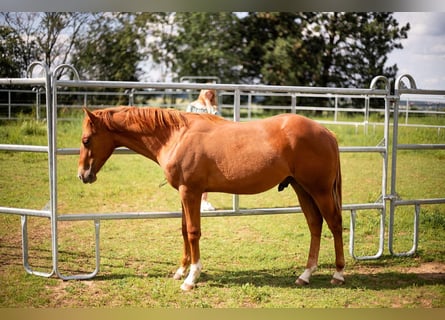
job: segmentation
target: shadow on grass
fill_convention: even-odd
[[[203,271],[199,280],[198,285],[204,285],[212,287],[240,287],[247,284],[257,287],[268,287],[298,289],[354,289],[372,290],[376,291],[408,288],[417,286],[417,287],[433,285],[445,285],[445,273],[436,272],[428,273],[408,273],[392,271],[388,271],[387,267],[374,267],[371,272],[367,271],[364,272],[360,271],[348,270],[345,275],[346,283],[340,286],[335,286],[330,283],[333,270],[330,266],[320,266],[321,271],[313,274],[310,284],[301,288],[294,283],[298,275],[288,269],[260,270],[230,270],[210,268]],[[100,281],[109,281],[136,278],[166,279],[172,278],[174,267],[171,263],[158,262],[163,266],[154,270],[149,270],[145,273],[136,273],[126,272],[118,274],[114,273],[104,274],[100,274],[93,279]]]
[[[320,273],[315,272],[312,277],[309,285],[302,287],[296,286],[295,281],[298,275],[286,273],[289,270],[274,270],[272,274],[270,270],[229,271],[219,270],[202,274],[200,281],[208,281],[210,285],[223,287],[238,286],[249,284],[258,287],[263,287],[267,286],[272,287],[288,288],[321,289],[336,288],[376,290],[401,289],[416,286],[441,285],[445,285],[445,273],[438,272],[424,273],[410,273],[387,271],[387,268],[380,268],[376,267],[371,273],[349,270],[345,273],[346,284],[339,286],[330,284],[332,274],[327,274],[328,270],[324,270]]]
[[[330,289],[335,288],[375,290],[375,291],[434,285],[445,285],[445,273],[438,271],[412,271],[412,265],[420,262],[413,262],[415,257],[405,258],[399,258],[384,256],[378,260],[359,262],[354,262],[348,265],[345,273],[346,283],[341,286],[333,286],[330,282],[334,269],[331,264],[321,264],[318,271],[314,273],[308,286],[300,287],[294,285],[298,275],[293,268],[276,269],[230,270],[230,266],[226,269],[217,268],[207,265],[201,275],[199,283],[215,287],[223,287],[242,286],[247,284],[258,287],[264,287],[314,289]],[[91,280],[96,281],[110,281],[135,278],[140,279],[168,279],[172,277],[177,265],[171,261],[154,259],[129,259],[105,256],[101,258],[101,262],[99,274]],[[60,254],[62,258],[58,266],[62,268],[62,274],[74,274],[93,271],[84,269],[94,268],[94,258],[86,253],[74,253],[61,250]],[[8,249],[0,259],[0,266],[22,267],[21,252],[15,247],[2,248]],[[45,254],[47,250],[34,250],[45,256],[33,261],[37,267],[51,265],[51,257]],[[80,266],[78,261],[91,262]],[[297,272],[302,272],[303,268],[299,268]]]

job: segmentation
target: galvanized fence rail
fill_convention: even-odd
[[[390,101],[395,98],[390,93],[389,79],[381,76],[374,78],[369,89],[357,89],[285,86],[245,85],[210,83],[203,84],[187,83],[115,82],[111,81],[81,81],[76,70],[68,65],[60,65],[51,73],[43,63],[34,63],[30,69],[30,74],[36,65],[42,66],[44,78],[10,79],[0,79],[0,84],[26,84],[43,86],[46,91],[46,102],[48,141],[48,146],[0,145],[0,150],[23,152],[44,152],[48,154],[48,166],[50,197],[48,209],[38,210],[19,208],[0,207],[0,213],[21,215],[22,221],[23,262],[26,271],[31,274],[48,277],[55,275],[65,280],[74,279],[88,279],[93,277],[99,272],[100,264],[100,220],[132,219],[175,218],[181,217],[181,212],[138,212],[67,214],[59,214],[57,208],[57,155],[71,155],[80,153],[77,148],[66,148],[62,149],[57,147],[57,99],[60,88],[126,88],[131,90],[151,88],[156,90],[177,89],[190,90],[213,89],[232,93],[234,97],[233,102],[233,121],[240,121],[241,95],[252,92],[269,93],[285,93],[293,95],[331,95],[353,97],[359,97],[367,99],[383,99],[385,103],[384,111],[384,136],[382,142],[377,146],[365,146],[341,147],[340,152],[368,152],[382,154],[382,170],[381,197],[373,203],[348,204],[343,206],[343,211],[349,211],[351,215],[349,250],[352,257],[356,259],[375,259],[380,257],[384,252],[386,209],[388,199],[392,207],[403,204],[394,199],[395,189],[395,182],[391,184],[391,193],[387,195],[388,165],[390,150],[389,140],[390,116]],[[95,233],[95,269],[90,273],[70,275],[61,274],[59,266],[58,222],[69,221],[87,221],[93,221]],[[51,229],[52,270],[48,272],[35,271],[29,266],[28,253],[28,245],[27,220],[29,216],[45,217],[50,219]],[[357,214],[358,210],[378,210],[380,222],[378,234],[379,243],[375,254],[364,256],[356,256],[355,251],[355,234]],[[301,207],[240,209],[238,195],[233,195],[233,210],[218,210],[211,212],[203,212],[202,216],[206,217],[280,214],[301,212]],[[76,80],[57,80],[57,74],[64,68],[70,68]],[[115,149],[116,154],[127,154],[133,152],[124,148]],[[415,202],[416,208],[430,199]],[[391,249],[392,234],[390,229],[390,251]],[[396,163],[393,157],[392,164],[392,170]],[[395,177],[395,170],[391,175]],[[384,89],[377,88],[383,85]]]

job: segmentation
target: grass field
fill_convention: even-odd
[[[372,261],[354,261],[347,253],[349,234],[349,212],[343,211],[344,236],[347,264],[345,286],[333,287],[328,283],[335,268],[332,236],[326,227],[323,233],[318,270],[307,287],[296,287],[294,282],[305,266],[309,243],[308,229],[302,214],[203,218],[201,248],[204,269],[196,290],[183,294],[179,288],[180,283],[171,278],[178,265],[183,245],[179,219],[101,221],[101,271],[93,280],[66,282],[56,278],[43,278],[26,274],[22,266],[20,224],[20,216],[0,215],[0,307],[215,307],[445,307],[445,205],[422,206],[419,249],[415,257],[397,258],[390,256],[386,249],[382,258]],[[162,171],[153,163],[137,155],[116,155],[111,157],[100,173],[96,184],[84,185],[77,180],[77,156],[58,156],[58,209],[60,214],[76,213],[180,210],[178,193],[168,185],[161,186],[164,180]],[[0,205],[40,209],[46,206],[49,198],[48,191],[47,156],[43,154],[0,152]],[[445,167],[445,151],[399,152],[398,193],[403,199],[444,197]],[[378,154],[343,153],[342,158],[344,204],[374,202],[380,195],[382,157]],[[94,235],[93,222],[59,222],[60,267],[63,275],[94,270]],[[48,271],[51,264],[49,220],[40,218],[29,218],[30,265],[37,270]],[[46,144],[45,125],[25,118],[18,122],[0,123],[0,143]],[[378,244],[378,213],[371,210],[358,212],[356,255],[374,254]],[[289,188],[280,194],[274,189],[258,195],[240,197],[241,208],[295,206],[298,201]],[[377,145],[382,137],[382,127],[377,127],[366,135],[352,126],[329,126],[337,135],[341,146],[362,145]],[[397,229],[396,251],[405,251],[411,247],[413,207],[402,207],[397,210]],[[445,132],[426,128],[400,128],[400,143],[445,143]],[[78,147],[80,139],[80,120],[72,122],[63,122],[58,127],[58,147]],[[209,194],[210,202],[219,209],[232,208],[232,195]],[[445,121],[440,119],[420,120],[443,125]]]

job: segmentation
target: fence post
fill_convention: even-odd
[[[240,89],[238,88],[236,88],[234,92],[234,108],[233,121],[235,122],[239,122],[240,120]],[[239,195],[235,194],[233,196],[233,210],[234,212],[238,212],[239,210]]]
[[[412,76],[408,75],[402,75],[397,78],[395,85],[393,119],[392,156],[391,171],[391,187],[389,199],[390,201],[389,225],[388,230],[388,249],[392,255],[399,255],[401,254],[396,254],[393,248],[394,240],[394,223],[396,206],[396,202],[398,199],[396,188],[397,168],[398,135],[399,119],[399,113],[400,95],[401,95],[399,90],[402,84],[401,80],[405,77],[409,80],[411,88],[416,88],[415,82]]]
[[[378,250],[375,255],[363,256],[356,256],[354,253],[355,246],[354,245],[355,232],[357,213],[356,209],[351,209],[350,222],[350,237],[349,246],[351,256],[357,260],[365,260],[376,259],[382,256],[384,249],[385,228],[386,212],[386,201],[387,197],[386,193],[387,185],[388,158],[389,152],[389,123],[390,119],[389,104],[388,102],[390,93],[390,87],[388,79],[383,76],[378,76],[373,79],[370,85],[370,89],[376,89],[377,83],[381,80],[385,85],[386,94],[385,99],[385,112],[384,135],[383,143],[384,151],[380,151],[383,157],[382,166],[382,173],[381,196],[378,201],[381,202],[381,208],[378,208],[380,212],[379,237],[379,243]],[[365,115],[369,112],[369,96],[365,96],[365,104],[367,108]]]
[[[8,94],[8,119],[11,119],[11,92],[9,89]]]
[[[58,260],[58,225],[57,202],[57,137],[57,80],[58,72],[64,68],[68,68],[74,73],[74,77],[80,80],[79,74],[75,68],[67,64],[63,64],[56,67],[52,75],[51,80],[50,94],[52,103],[49,109],[48,122],[50,129],[48,134],[49,144],[49,159],[50,181],[50,203],[52,235],[53,260],[54,272],[60,278],[65,280],[78,279],[88,279],[93,277],[98,273],[100,260],[99,250],[100,228],[100,224],[99,220],[94,220],[95,230],[95,248],[96,266],[93,272],[85,274],[81,274],[69,276],[65,276],[60,273],[58,265],[59,261]]]
[[[297,102],[297,98],[295,93],[294,92],[291,96],[291,112],[294,114],[296,114],[296,108]]]

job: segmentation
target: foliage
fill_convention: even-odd
[[[142,49],[144,45],[145,38],[142,32],[139,32],[137,24],[133,24],[134,18],[133,14],[105,14],[99,16],[89,26],[85,36],[77,40],[75,44],[75,51],[72,62],[83,78],[116,81],[132,81],[137,80],[137,64],[142,59],[143,53]]]
[[[164,38],[170,44],[163,49],[170,54],[171,70],[179,77],[185,75],[211,75],[218,76],[225,82],[260,83],[278,85],[300,85],[358,87],[367,87],[374,76],[379,75],[394,77],[398,66],[385,66],[388,54],[394,49],[403,48],[399,40],[406,39],[410,24],[400,27],[390,13],[351,13],[252,12],[244,16],[231,13],[178,13],[170,15],[168,20],[176,26],[175,32],[164,33]]]
[[[311,68],[317,70],[316,61],[314,61],[310,46],[302,36],[305,30],[314,17],[314,13],[270,13],[260,12],[258,13],[250,13],[240,21],[240,28],[243,39],[242,43],[243,47],[243,71],[242,75],[245,82],[258,82],[266,84],[280,85],[301,85],[305,83],[309,84],[313,83]]]
[[[13,58],[2,58],[1,63],[10,68],[11,61],[20,61],[21,70],[33,60],[44,60],[50,67],[62,63],[73,63],[83,78],[106,80],[136,80],[141,78],[141,63],[160,66],[162,79],[178,79],[182,76],[218,76],[224,83],[258,83],[280,85],[298,85],[352,87],[368,87],[373,76],[384,75],[391,79],[397,73],[397,65],[386,66],[388,54],[393,50],[402,48],[400,40],[408,38],[409,24],[401,27],[389,12],[336,12],[332,13],[316,12],[252,12],[243,14],[226,12],[128,13],[1,13],[7,29],[3,28],[1,35],[8,45],[5,49]]]
[[[172,40],[174,35],[176,34],[176,25],[174,21],[174,13],[162,12],[164,13],[154,13],[144,12],[135,15],[135,23],[142,27],[147,36],[146,46],[147,56],[144,60],[149,70],[147,72],[158,69],[160,72],[159,81],[165,81],[170,74],[175,62],[174,57],[171,52],[173,52],[175,44]]]
[[[240,37],[237,29],[238,19],[235,14],[226,12],[220,13],[177,13],[175,17],[175,21],[179,27],[178,34],[175,40],[174,54],[176,58],[177,62],[174,66],[173,71],[177,73],[178,77],[185,76],[216,76],[224,80],[224,82],[232,82],[240,80],[239,73]]]
[[[381,12],[368,12],[354,13],[349,12],[345,13],[320,13],[315,18],[315,23],[312,27],[312,41],[317,42],[315,53],[320,56],[321,68],[319,79],[315,82],[320,86],[361,87],[367,87],[375,75],[384,75],[390,78],[395,77],[397,70],[397,65],[385,67],[387,56],[394,48],[403,48],[399,40],[407,38],[408,25],[399,28],[397,21],[393,18],[391,13]]]
[[[15,33],[13,29],[7,26],[0,26],[0,43],[2,44],[0,47],[0,77],[20,77],[22,70],[26,70],[27,64],[26,54],[24,51],[23,40]],[[33,44],[29,47],[32,48]]]
[[[26,67],[33,61],[44,61],[50,67],[69,62],[71,51],[75,41],[91,18],[91,14],[72,12],[46,12],[42,13],[34,12],[2,12],[0,16],[4,23],[13,33],[16,39],[20,39],[20,41],[15,41],[18,56],[14,58],[24,62],[19,65],[21,77],[25,75]]]

